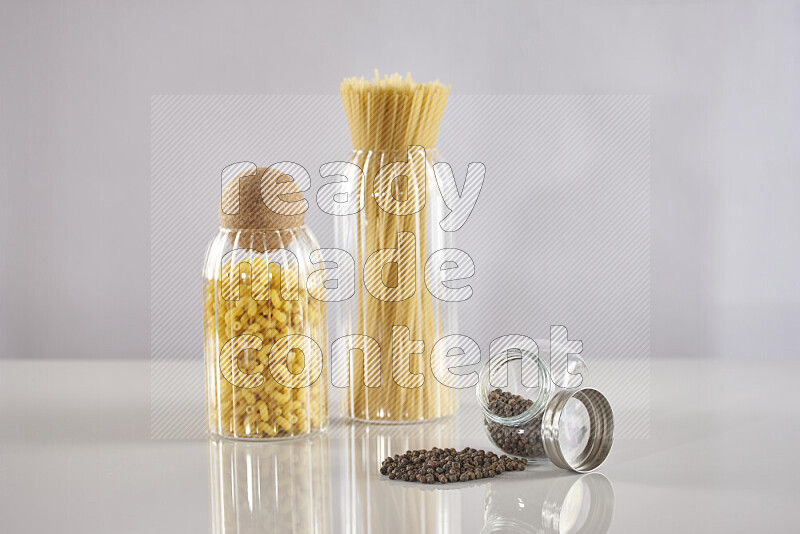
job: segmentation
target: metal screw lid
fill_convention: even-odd
[[[606,397],[596,389],[584,388],[572,390],[562,390],[555,394],[546,407],[543,416],[541,432],[545,452],[552,463],[560,468],[580,472],[591,471],[603,463],[610,451],[613,440],[614,419],[611,407]],[[579,433],[587,440],[575,454],[569,450],[574,447],[574,443],[568,443],[575,439],[575,434],[563,430],[561,423],[578,423],[568,411],[581,406],[585,409],[586,423]],[[569,403],[570,408],[565,410]]]

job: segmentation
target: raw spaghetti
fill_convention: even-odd
[[[366,334],[378,342],[381,351],[369,350],[358,351],[381,372],[380,387],[365,387],[362,362],[354,358],[350,366],[350,385],[345,396],[345,414],[358,419],[392,421],[410,421],[427,419],[450,414],[454,408],[453,393],[434,378],[429,361],[432,346],[442,334],[442,305],[431,297],[424,285],[425,253],[432,243],[427,212],[435,195],[426,192],[433,178],[432,167],[438,131],[450,89],[437,81],[422,84],[396,74],[379,78],[376,71],[375,79],[349,78],[341,84],[341,94],[354,149],[351,161],[364,170],[355,192],[364,199],[357,226],[347,229],[358,236],[347,237],[357,250],[357,265],[364,265],[375,251],[399,247],[399,233],[408,232],[415,236],[415,248],[411,253],[400,251],[396,268],[365,270],[365,284],[359,284],[357,308],[348,319],[348,334]],[[376,181],[394,177],[383,176],[380,170],[383,164],[408,160],[404,182],[395,179],[386,196],[403,215],[395,215],[380,207],[372,195],[382,188]],[[406,296],[398,285],[403,273],[411,272],[416,275],[414,295]],[[416,386],[421,375],[425,382],[419,387],[401,387],[394,379],[395,371],[418,376],[408,384]],[[408,356],[392,362],[392,340],[394,327],[407,327],[410,338],[395,335],[396,352]],[[389,288],[383,301],[363,287],[381,284]],[[424,341],[424,350],[418,354],[420,347],[413,340]],[[425,148],[409,151],[410,145]]]

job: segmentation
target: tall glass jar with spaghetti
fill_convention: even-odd
[[[298,187],[289,176],[275,169],[256,168],[253,164],[237,164],[226,169],[231,178],[226,184],[225,172],[219,212],[221,225],[208,247],[203,274],[204,334],[207,389],[208,427],[211,433],[227,437],[250,439],[277,439],[309,434],[323,429],[326,422],[326,380],[323,373],[323,349],[326,345],[325,316],[322,300],[324,288],[311,273],[310,253],[318,247],[314,236],[303,222],[307,204]]]
[[[350,355],[349,361],[331,372],[339,375],[334,382],[347,385],[343,397],[344,414],[352,418],[372,421],[401,422],[424,420],[448,415],[454,411],[454,390],[437,380],[437,366],[431,367],[431,353],[437,340],[457,330],[451,303],[435,298],[426,286],[426,261],[434,252],[452,248],[451,235],[439,226],[439,222],[448,212],[437,189],[433,166],[440,160],[435,143],[450,88],[436,81],[422,84],[396,74],[379,79],[376,72],[375,80],[346,79],[340,88],[353,146],[348,164],[337,173],[347,175],[349,212],[335,219],[338,247],[352,254],[360,275],[355,294],[337,322],[337,339],[331,351]]]

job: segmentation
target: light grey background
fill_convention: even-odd
[[[651,94],[652,348],[654,357],[788,357],[794,352],[792,331],[800,322],[800,256],[798,243],[800,184],[800,9],[797,2],[652,1],[582,2],[332,2],[328,3],[208,2],[25,2],[17,0],[0,5],[0,136],[0,168],[5,196],[0,247],[0,358],[149,358],[149,315],[150,103],[152,94],[335,94],[342,76],[383,71],[412,71],[418,80],[440,77],[459,94]],[[526,176],[503,176],[506,186],[525,190]],[[534,213],[521,213],[519,225],[538,224]]]
[[[477,341],[486,362],[491,341],[505,335],[521,335],[547,340],[551,325],[566,325],[570,338],[583,340],[582,355],[590,368],[583,381],[603,391],[615,408],[616,438],[648,437],[650,366],[650,98],[645,95],[453,95],[449,99],[437,142],[442,156],[462,183],[469,161],[481,161],[487,170],[484,185],[468,221],[453,235],[456,245],[472,257],[476,273],[468,280],[474,292],[469,300],[451,305],[458,311],[458,332]],[[323,213],[314,200],[323,179],[316,171],[326,162],[348,159],[351,144],[339,95],[159,95],[152,98],[150,260],[152,438],[200,438],[206,435],[202,313],[199,272],[211,234],[216,234],[221,169],[247,158],[264,166],[285,160],[299,162],[315,175],[307,195],[311,205],[306,215],[323,248],[334,246],[334,216]],[[347,313],[352,300],[328,303],[329,325]],[[434,199],[427,198],[428,217],[434,217]],[[331,330],[329,341],[350,331]],[[474,400],[474,387],[458,392]],[[417,273],[418,291],[423,292],[423,273]],[[559,364],[545,357],[557,377]],[[432,196],[441,194],[432,182]],[[359,251],[347,249],[353,258]]]

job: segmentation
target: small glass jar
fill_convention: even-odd
[[[607,399],[597,390],[589,388],[564,389],[556,385],[547,366],[536,353],[523,349],[514,349],[500,354],[492,355],[480,372],[477,393],[478,401],[482,409],[486,433],[492,443],[507,454],[528,459],[535,463],[550,462],[561,468],[581,472],[588,472],[599,466],[607,458],[613,439],[613,413]],[[504,387],[492,386],[502,376],[508,377]],[[585,367],[581,358],[575,360]]]
[[[311,273],[310,253],[319,247],[313,234],[305,224],[302,215],[283,216],[269,211],[262,200],[262,191],[278,180],[285,180],[286,175],[273,170],[260,168],[251,175],[238,177],[239,207],[232,216],[220,210],[221,225],[208,247],[203,274],[204,339],[206,362],[208,428],[212,434],[243,439],[276,439],[307,435],[324,429],[327,417],[326,386],[323,350],[326,345],[325,311],[321,292],[324,288]],[[223,192],[223,203],[237,184],[234,179]]]

